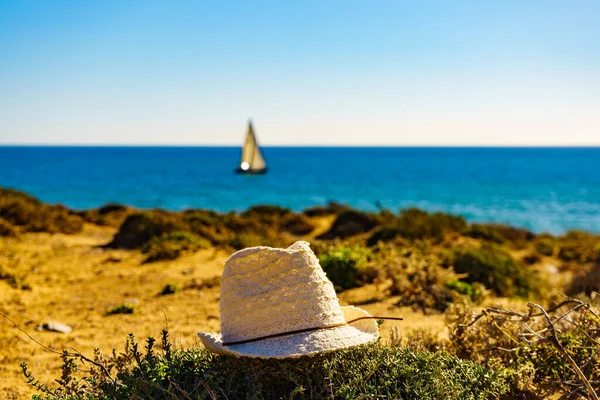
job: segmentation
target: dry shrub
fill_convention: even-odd
[[[566,292],[570,295],[576,295],[582,293],[590,295],[594,292],[600,292],[600,263],[596,263],[582,270],[576,275],[568,286]]]
[[[73,214],[65,207],[61,205],[47,205],[32,196],[16,190],[0,188],[0,217],[12,225],[21,227],[24,231],[37,232],[62,233],[70,234],[79,232],[83,227],[83,220],[78,216]]]
[[[558,257],[562,260],[567,262],[584,263],[596,261],[600,261],[600,236],[590,234],[586,232],[573,230],[568,232],[563,236],[558,239],[559,250]]]
[[[457,297],[457,293],[447,287],[446,282],[458,280],[459,276],[450,268],[443,268],[435,255],[424,253],[415,249],[406,249],[398,251],[391,247],[386,252],[384,268],[385,274],[392,282],[390,290],[390,295],[401,295],[398,305],[409,305],[420,308],[425,313],[430,310],[444,311]]]
[[[549,385],[570,392],[574,390],[585,393],[586,379],[596,390],[600,389],[600,318],[593,299],[585,302],[573,299],[566,299],[559,304],[546,310],[534,303],[529,303],[528,310],[522,312],[491,307],[476,315],[466,307],[461,305],[453,306],[447,313],[447,320],[450,330],[450,336],[446,348],[450,352],[458,356],[495,369],[504,369],[504,374],[512,379],[513,388],[517,391],[532,390],[537,391],[531,385]],[[583,374],[576,372],[575,363]]]
[[[162,260],[172,260],[178,258],[183,252],[192,252],[210,247],[210,242],[203,238],[191,232],[182,232],[177,231],[168,233],[158,237],[154,237],[142,246],[142,252],[148,255],[145,262],[152,262]]]
[[[177,214],[158,209],[149,211],[135,213],[128,216],[121,226],[108,247],[113,248],[135,249],[140,247],[154,237],[158,237],[176,231],[189,231],[189,224],[185,223]]]
[[[110,203],[98,208],[77,212],[75,213],[81,217],[86,221],[97,225],[106,226],[119,227],[125,219],[133,210],[125,205]]]
[[[401,236],[411,239],[416,239],[431,238],[437,241],[442,240],[445,232],[456,232],[461,233],[466,229],[467,225],[466,221],[463,217],[439,212],[431,213],[415,208],[400,210],[400,214],[394,225],[400,232]]]
[[[315,227],[303,214],[292,214],[283,218],[280,225],[282,231],[288,232],[294,235],[299,236],[307,235],[313,231]]]
[[[380,223],[376,215],[354,210],[346,210],[339,214],[330,229],[330,230],[319,236],[318,239],[327,240],[338,238],[342,239],[371,231],[375,227]]]
[[[13,226],[7,221],[0,217],[0,237],[12,237],[16,236],[16,232]]]
[[[335,202],[329,202],[327,206],[315,206],[304,210],[303,214],[309,217],[319,217],[338,214],[345,210],[349,209],[349,207]]]

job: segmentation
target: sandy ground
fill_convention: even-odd
[[[55,351],[73,348],[92,358],[94,346],[108,353],[114,348],[121,352],[128,334],[133,333],[142,344],[149,335],[159,339],[162,328],[167,328],[175,345],[180,348],[201,347],[196,335],[198,331],[219,331],[218,287],[207,289],[188,289],[168,296],[159,296],[160,291],[168,283],[175,283],[181,287],[220,276],[224,262],[230,254],[214,249],[206,250],[169,262],[143,263],[143,255],[136,251],[108,250],[99,247],[111,241],[115,229],[88,225],[80,235],[25,234],[19,238],[0,238],[0,266],[21,276],[32,286],[31,290],[14,289],[4,281],[0,281],[0,310],[40,343]],[[19,366],[20,361],[25,361],[36,378],[52,386],[60,374],[60,357],[42,348],[7,320],[0,317],[0,399],[29,398],[35,391],[28,386]],[[382,328],[383,337],[387,337],[391,328],[397,326],[402,332],[421,327],[441,336],[446,335],[443,315],[426,316],[407,307],[398,308],[393,305],[397,299],[391,298],[378,301],[381,287],[371,286],[344,293],[340,298],[341,304],[357,304],[376,315],[391,315],[406,318],[401,322],[386,322]],[[67,334],[35,330],[37,325],[54,321],[69,325],[73,331]],[[125,302],[134,303],[137,312],[129,315],[106,315],[109,309]]]

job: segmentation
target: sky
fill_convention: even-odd
[[[0,0],[0,144],[169,145],[241,145],[250,117],[261,145],[488,146],[600,146],[600,1],[518,0],[469,1],[399,0],[207,1],[127,0],[77,1]]]

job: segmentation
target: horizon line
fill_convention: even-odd
[[[387,145],[377,144],[288,144],[260,145],[261,148],[600,148],[600,143],[596,144],[490,144],[391,144]],[[75,148],[80,147],[103,147],[107,148],[130,147],[163,147],[182,148],[186,147],[207,148],[240,148],[242,145],[226,144],[127,144],[85,143],[0,143],[0,147],[71,147]]]

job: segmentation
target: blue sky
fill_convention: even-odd
[[[28,1],[0,0],[0,144],[153,144],[238,145],[242,142],[247,118],[252,117],[260,142],[270,145],[600,145],[600,1],[521,0],[517,1],[232,1]]]

